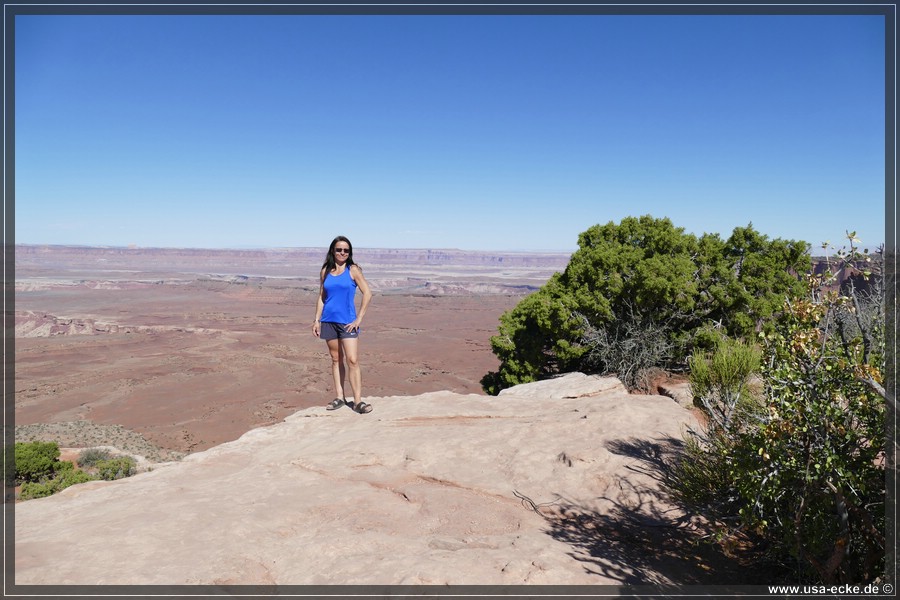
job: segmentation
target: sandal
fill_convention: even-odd
[[[353,408],[357,413],[364,414],[371,412],[373,409],[372,405],[365,402],[361,401],[358,405]]]
[[[341,408],[345,403],[344,399],[336,398],[326,407],[326,410],[335,410]]]

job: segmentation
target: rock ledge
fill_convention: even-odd
[[[15,505],[15,584],[138,584],[385,584],[619,584],[638,577],[644,582],[670,583],[667,574],[645,569],[639,573],[615,562],[616,557],[589,552],[550,530],[547,514],[567,510],[600,515],[627,507],[637,519],[675,514],[659,492],[658,480],[632,448],[678,444],[687,425],[695,422],[690,412],[667,397],[629,395],[616,379],[575,374],[507,389],[497,398],[437,391],[413,397],[366,398],[376,409],[368,415],[314,408],[297,412],[278,424],[250,431],[238,439],[124,480],[81,484],[52,497]]]

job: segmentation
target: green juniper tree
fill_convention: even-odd
[[[699,238],[674,225],[668,218],[626,217],[618,224],[595,225],[579,235],[578,248],[563,272],[555,274],[540,290],[522,300],[516,307],[501,316],[498,334],[491,338],[492,350],[501,362],[499,370],[481,380],[486,391],[496,394],[503,388],[566,371],[617,373],[632,388],[639,370],[650,367],[682,368],[694,347],[711,347],[720,332],[735,336],[747,335],[765,327],[787,294],[797,293],[801,285],[797,274],[808,270],[807,243],[768,239],[751,227],[737,228],[726,241],[715,234],[705,234]],[[646,351],[654,339],[660,342],[653,351]]]

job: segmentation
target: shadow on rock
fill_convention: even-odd
[[[760,549],[744,539],[732,548],[716,542],[715,528],[699,515],[692,515],[685,507],[678,505],[666,490],[672,479],[674,466],[683,447],[682,441],[670,438],[654,441],[633,439],[610,442],[606,447],[613,453],[634,458],[639,462],[629,468],[652,478],[660,485],[655,488],[641,487],[621,478],[617,483],[625,501],[599,497],[595,508],[560,502],[552,510],[538,510],[550,525],[549,534],[556,539],[570,544],[574,549],[572,557],[584,563],[587,572],[619,580],[624,584],[741,585],[769,583],[773,575],[772,568],[764,563]]]

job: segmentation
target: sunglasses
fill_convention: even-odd
[[[340,248],[336,248],[334,251],[336,253],[347,254],[351,253],[349,249]]]

